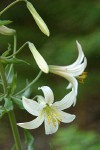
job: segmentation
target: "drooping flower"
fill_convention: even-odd
[[[49,36],[50,34],[49,30],[47,26],[43,20],[37,12],[31,3],[27,1],[27,7],[30,12],[32,15],[36,23],[40,29],[45,35]]]
[[[61,100],[54,103],[54,96],[52,90],[47,86],[42,86],[42,87],[38,89],[41,89],[43,91],[44,95],[44,97],[39,95],[37,97],[38,102],[34,101],[35,100],[28,99],[24,97],[22,97],[22,100],[24,108],[31,114],[35,116],[37,116],[37,118],[29,122],[21,123],[16,124],[23,128],[28,129],[33,129],[38,128],[44,121],[45,129],[45,133],[47,134],[51,134],[55,133],[58,129],[60,122],[66,123],[70,123],[71,122],[75,119],[75,115],[72,115],[63,111],[61,110],[63,110],[70,107],[75,99],[76,99],[75,93],[72,91],[68,94]]]
[[[67,85],[67,89],[72,88],[73,88],[77,96],[77,91],[78,83],[76,79],[77,78],[81,81],[83,81],[84,77],[85,79],[87,75],[86,71],[85,73],[84,71],[87,65],[87,60],[83,53],[82,48],[78,41],[76,41],[77,46],[79,54],[77,59],[73,64],[66,66],[61,66],[49,65],[49,71],[52,73],[56,74],[65,78],[70,82],[68,86]]]
[[[0,34],[6,35],[11,36],[9,35],[14,35],[16,32],[16,30],[9,28],[3,25],[1,25],[0,28]]]
[[[29,48],[32,53],[35,60],[38,66],[43,72],[48,73],[49,72],[49,68],[46,62],[42,56],[37,50],[33,43],[29,42],[28,41]]]

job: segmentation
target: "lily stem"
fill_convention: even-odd
[[[12,110],[8,112],[8,115],[10,122],[13,134],[15,142],[16,150],[21,150],[21,144],[18,130],[16,123],[15,114],[14,116],[14,111]],[[4,68],[1,62],[0,64],[0,69],[1,77],[3,85],[4,93],[6,96],[7,92],[7,83],[5,75]]]
[[[8,115],[10,122],[10,124],[12,129],[13,135],[15,142],[16,150],[21,150],[21,145],[20,138],[18,130],[16,123],[16,121],[14,111],[10,111],[9,110]]]
[[[17,93],[16,92],[15,96],[22,93],[23,92],[35,83],[40,77],[42,73],[42,71],[40,71],[34,80],[31,82],[23,89]]]
[[[21,1],[25,1],[26,3],[26,0],[17,0],[13,2],[1,11],[0,14],[1,15],[5,12],[11,7],[17,3]]]
[[[3,86],[4,94],[7,94],[7,83],[5,79],[5,77],[4,68],[2,64],[0,62],[0,71],[2,82],[3,82]]]
[[[27,41],[26,43],[25,43],[16,51],[11,55],[6,57],[7,59],[13,57],[21,51],[28,43]]]

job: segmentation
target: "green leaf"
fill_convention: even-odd
[[[18,98],[14,97],[11,97],[13,101],[20,109],[24,109],[22,102],[22,100]]]
[[[31,93],[31,87],[28,87],[22,95],[26,97],[29,97]],[[29,82],[30,81],[26,80],[26,88],[28,86]]]
[[[5,108],[2,106],[0,106],[0,120],[2,117],[6,112]]]
[[[4,97],[4,94],[0,93],[0,101],[2,101]]]
[[[34,138],[33,137],[29,131],[24,129],[25,141],[26,146],[27,144],[27,150],[34,150]]]
[[[12,23],[12,21],[8,20],[0,20],[0,27],[2,25],[6,25]]]
[[[31,65],[29,63],[25,61],[20,59],[14,58],[9,59],[1,57],[0,60],[1,63],[6,64],[15,63],[16,64],[20,63],[24,63],[28,65]]]
[[[10,95],[13,94],[16,89],[17,79],[17,74],[14,74],[14,67],[12,63],[11,65],[7,65],[5,69],[5,73],[8,84],[8,92]]]
[[[11,150],[16,150],[16,145],[14,144]]]
[[[10,86],[10,94],[13,94],[16,89],[17,78],[17,74],[15,74],[13,78],[13,80]]]
[[[54,144],[50,143],[50,150],[53,150],[53,145]]]
[[[54,143],[58,150],[66,150],[66,147],[69,150],[83,150],[85,149],[92,150],[93,147],[93,150],[96,150],[94,149],[98,150],[100,149],[100,137],[99,133],[98,136],[95,132],[87,131],[89,132],[85,131],[82,131],[77,128],[78,127],[73,126],[71,127],[59,129],[60,130],[56,133],[52,139],[53,144]],[[96,146],[98,145],[97,149],[96,147],[94,148],[94,146]],[[73,136],[74,135],[76,136]],[[66,138],[67,137],[69,138]]]
[[[4,98],[5,102],[4,107],[5,108],[7,112],[11,110],[13,110],[13,104],[10,98]]]
[[[14,76],[14,69],[13,65],[9,64],[5,67],[5,72],[6,78],[8,83],[11,84],[13,80]]]

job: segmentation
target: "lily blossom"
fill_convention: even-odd
[[[71,122],[75,119],[75,115],[72,115],[63,111],[61,110],[63,110],[70,107],[75,99],[76,99],[76,96],[74,92],[72,91],[68,94],[61,100],[56,102],[54,102],[54,96],[52,90],[47,86],[42,86],[42,87],[38,89],[41,89],[43,91],[44,95],[44,97],[40,95],[37,96],[37,98],[38,102],[34,101],[35,100],[28,99],[24,97],[22,97],[22,100],[24,108],[31,114],[35,116],[37,116],[37,118],[29,122],[19,123],[17,123],[17,125],[23,128],[28,129],[33,129],[38,128],[44,121],[45,129],[45,134],[51,134],[55,133],[58,129],[60,122],[66,123],[70,123]]]
[[[78,56],[77,60],[72,64],[67,66],[61,66],[49,65],[49,70],[50,72],[58,75],[63,77],[69,81],[70,82],[68,86],[67,85],[67,89],[71,88],[74,89],[74,90],[77,96],[77,93],[78,83],[76,79],[77,77],[82,83],[83,81],[83,79],[86,78],[87,74],[88,73],[84,72],[85,69],[87,65],[87,60],[83,53],[82,48],[78,41],[76,41],[77,46],[79,55]]]

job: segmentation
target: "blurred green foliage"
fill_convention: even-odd
[[[53,137],[52,141],[54,148],[54,149],[61,150],[99,150],[100,148],[100,135],[97,134],[97,133],[90,131],[92,132],[88,131],[86,132],[78,130],[77,127],[73,126],[70,126],[72,127],[68,127],[67,129],[64,128],[59,130],[57,134]]]

